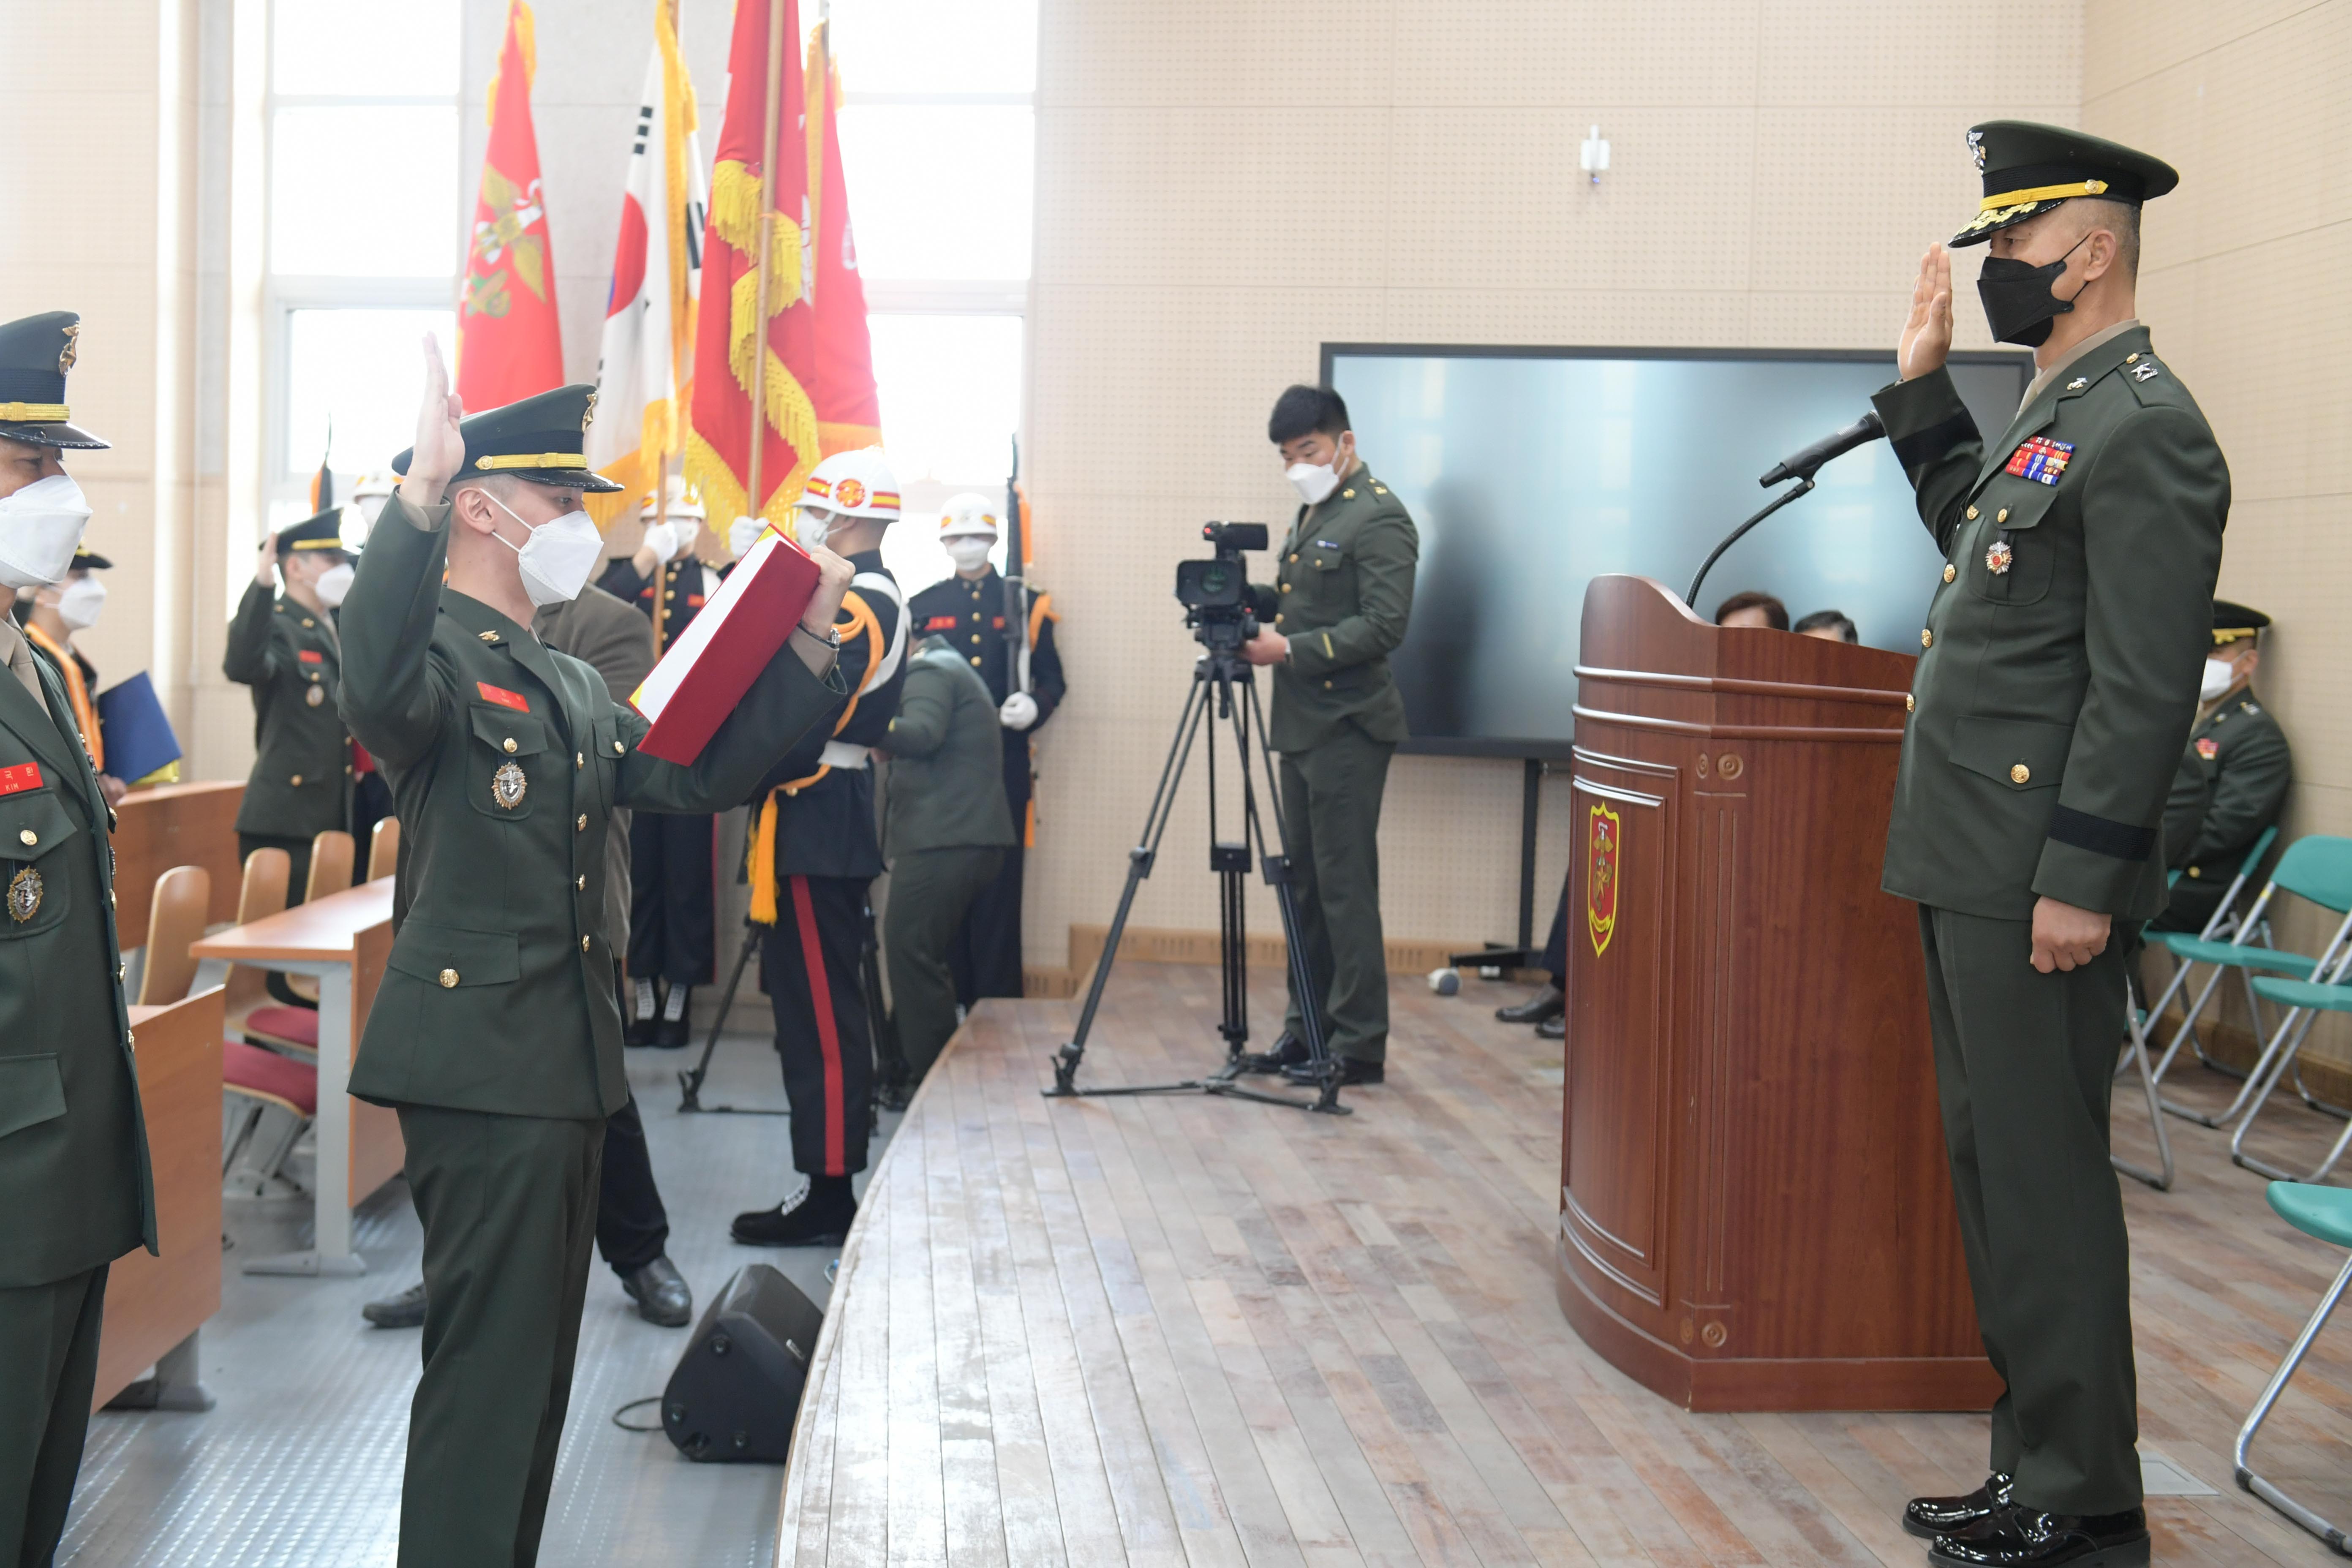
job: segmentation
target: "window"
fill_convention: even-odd
[[[887,536],[885,559],[909,594],[950,574],[935,534],[945,500],[965,489],[1001,499],[1023,402],[1024,321],[1031,267],[1036,0],[862,0],[835,9],[834,47],[845,89],[841,129],[887,447],[905,496],[905,521]]]
[[[348,0],[272,0],[270,47],[267,310],[268,408],[265,498],[272,528],[310,515],[310,485],[323,456],[337,475],[338,495],[408,444],[413,435],[418,339],[429,330],[454,350],[454,300],[463,248],[459,194],[459,0],[404,0],[397,6],[359,5]],[[244,552],[229,551],[232,602],[251,576]]]

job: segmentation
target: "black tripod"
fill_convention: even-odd
[[[1237,654],[1250,624],[1236,618],[1233,623],[1204,623],[1195,634],[1209,650],[1200,658],[1139,846],[1130,851],[1128,877],[1073,1037],[1054,1057],[1055,1084],[1044,1091],[1048,1098],[1196,1092],[1246,1099],[1328,1114],[1352,1114],[1339,1100],[1340,1067],[1328,1047],[1322,996],[1315,984],[1298,929],[1286,834],[1252,668]],[[1206,746],[1212,867],[1220,879],[1220,954],[1223,1014],[1218,1031],[1227,1045],[1224,1067],[1207,1078],[1154,1085],[1079,1089],[1074,1083],[1139,884],[1151,872],[1192,744],[1202,727],[1230,724],[1240,763],[1243,840],[1218,841],[1216,741]],[[1247,1030],[1244,885],[1255,850],[1265,880],[1275,891],[1284,931],[1292,990],[1300,1002],[1309,1070],[1320,1090],[1313,1101],[1262,1092],[1239,1083]],[[1278,853],[1268,853],[1252,779],[1253,739],[1275,812]]]

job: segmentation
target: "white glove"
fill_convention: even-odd
[[[762,521],[756,518],[745,516],[736,518],[730,527],[728,536],[730,554],[739,560],[748,553],[756,542],[764,527]]]
[[[1033,696],[1024,692],[1015,691],[1007,697],[1000,708],[1000,723],[1004,728],[1015,731],[1025,731],[1038,721],[1039,708]]]
[[[657,521],[645,525],[640,549],[651,552],[655,557],[656,565],[667,563],[677,553],[678,542],[675,527],[665,521]]]

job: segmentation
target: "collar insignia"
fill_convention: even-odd
[[[2078,376],[2066,384],[2065,391],[2081,391],[2090,384],[2088,378],[2084,376]]]
[[[2160,373],[2160,367],[2156,362],[2149,360],[2141,363],[2131,369],[2130,374],[2135,381],[2143,382],[2153,378]]]

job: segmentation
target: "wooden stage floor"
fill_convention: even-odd
[[[1490,1016],[1520,989],[1473,982],[1453,1000],[1398,983],[1388,1085],[1353,1091],[1345,1120],[1200,1098],[1047,1101],[1037,1094],[1076,1012],[1068,1002],[985,1003],[933,1073],[877,1173],[844,1258],[783,1495],[780,1563],[1402,1563],[1918,1564],[1925,1553],[1895,1522],[1908,1495],[1972,1487],[1985,1467],[1985,1418],[1962,1415],[1686,1415],[1613,1371],[1568,1328],[1552,1294],[1560,1100],[1558,1047]],[[2257,1179],[2228,1165],[2221,1134],[2175,1122],[2182,1179],[2168,1195],[2124,1183],[2133,1228],[2144,1450],[2218,1493],[2151,1499],[2159,1563],[2236,1565],[2336,1560],[2231,1481],[2230,1443],[2263,1382],[2342,1259],[2271,1215]],[[1214,971],[1133,963],[1117,971],[1082,1082],[1149,1082],[1191,1075],[1219,1060]],[[2342,1519],[2352,1508],[2352,1322],[2324,1339],[2264,1438],[2269,1473]],[[1278,1026],[1278,976],[1253,976],[1253,1026],[1265,1037]],[[2334,1125],[2304,1110],[2274,1120],[2304,1145],[2322,1146]],[[2118,1146],[2146,1156],[2145,1112],[2118,1098]],[[2185,1093],[2210,1098],[2224,1080],[2191,1070]]]

